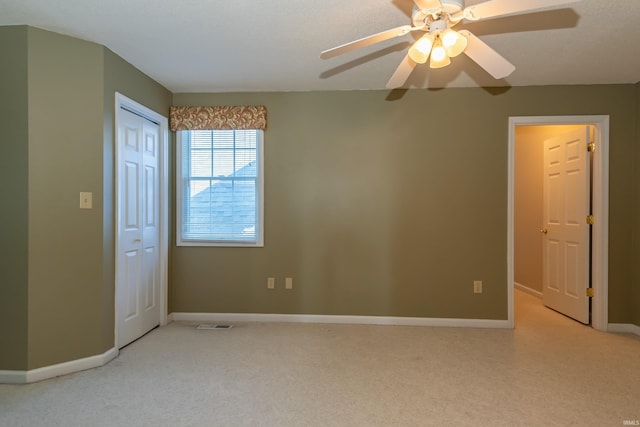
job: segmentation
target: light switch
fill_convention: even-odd
[[[474,280],[473,284],[474,286],[474,293],[482,293],[483,291],[483,285],[482,281],[478,280]]]
[[[80,208],[83,209],[92,209],[92,192],[80,192]]]

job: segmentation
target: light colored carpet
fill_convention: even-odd
[[[124,349],[119,357],[104,367],[29,385],[0,385],[0,426],[12,426],[334,426],[621,426],[625,420],[640,420],[640,337],[601,333],[543,307],[538,299],[516,290],[516,330],[501,330],[349,325],[243,323],[227,331],[196,330],[193,324],[176,322],[156,330]]]

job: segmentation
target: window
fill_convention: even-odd
[[[263,246],[263,130],[188,130],[178,131],[177,182],[177,245],[182,246]]]

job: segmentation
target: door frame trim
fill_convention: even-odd
[[[157,123],[160,127],[159,152],[160,157],[159,166],[159,174],[160,184],[158,201],[160,205],[159,216],[159,269],[160,293],[159,297],[160,309],[159,325],[163,326],[167,324],[168,298],[168,201],[169,194],[168,175],[169,170],[168,165],[169,136],[168,129],[168,119],[160,114],[131,99],[120,93],[115,92],[115,112],[114,129],[115,153],[114,157],[115,169],[114,189],[115,217],[115,270],[114,293],[114,345],[117,349],[118,337],[118,306],[117,284],[119,264],[118,260],[120,219],[119,210],[119,190],[122,171],[119,135],[120,112],[123,108],[151,121]]]
[[[509,117],[508,134],[508,178],[507,235],[507,280],[508,302],[508,320],[510,327],[514,328],[514,184],[515,162],[515,127],[521,125],[563,125],[582,124],[594,126],[594,135],[597,145],[593,163],[593,183],[592,192],[593,214],[596,220],[592,228],[592,252],[591,265],[592,285],[595,294],[592,300],[591,324],[593,328],[602,331],[607,331],[608,325],[608,248],[609,196],[609,115],[591,115],[589,116],[519,116]]]

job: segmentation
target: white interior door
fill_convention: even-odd
[[[590,158],[587,150],[590,134],[590,126],[544,141],[543,229],[543,300],[545,305],[585,324],[589,324],[589,300],[585,292],[589,286],[590,250],[589,228],[586,219],[590,212],[590,172]]]
[[[160,236],[159,215],[160,207],[159,203],[160,129],[159,125],[125,110],[121,110],[119,114],[118,127],[118,156],[120,176],[118,178],[118,231],[116,286],[116,300],[117,344],[120,348],[140,337],[160,323],[160,263],[159,246]]]

